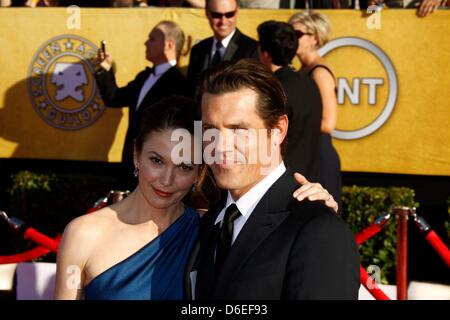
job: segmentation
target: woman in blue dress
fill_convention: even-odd
[[[184,275],[189,255],[197,239],[200,215],[183,201],[203,175],[198,173],[202,167],[191,159],[186,161],[185,155],[180,160],[180,153],[174,151],[180,143],[178,138],[172,139],[173,130],[181,129],[194,146],[194,102],[189,99],[178,97],[174,97],[163,100],[143,111],[141,130],[135,142],[134,158],[135,172],[138,182],[136,189],[125,199],[91,214],[79,217],[70,222],[66,228],[58,252],[55,299],[63,299],[176,300],[184,298]],[[312,200],[324,200],[329,207],[334,207],[337,203],[328,201],[331,196],[317,184],[308,183],[301,175],[296,177],[303,186],[296,191],[295,196],[299,200],[307,197]]]

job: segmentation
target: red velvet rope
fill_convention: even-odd
[[[99,208],[93,207],[92,207],[85,213],[87,214],[91,213],[95,211],[99,210]]]
[[[391,300],[377,285],[375,281],[373,280],[362,266],[360,266],[360,280],[363,285],[372,295],[376,300]]]
[[[34,242],[40,246],[48,249],[55,253],[57,252],[59,244],[59,241],[55,241],[55,240],[39,232],[33,228],[29,227],[24,233],[24,239],[30,240]]]
[[[31,240],[40,245],[41,246],[23,253],[9,256],[0,256],[0,264],[15,263],[32,260],[49,253],[50,251],[57,252],[60,239],[60,236],[53,239],[46,236],[32,228],[28,228],[24,234],[24,238]],[[376,283],[369,275],[361,265],[360,268],[360,280],[363,285],[376,300],[390,300],[390,298],[378,287]],[[426,239],[437,252],[448,266],[450,267],[450,252],[446,245],[442,241],[435,233],[434,231],[431,231],[427,234]],[[360,245],[381,231],[384,225],[382,224],[373,223],[369,226],[355,235],[355,240],[358,245]],[[85,213],[90,213],[100,209],[106,205],[107,203],[92,207]]]
[[[19,254],[4,256],[0,256],[0,264],[7,264],[24,262],[32,260],[48,254],[50,251],[49,249],[42,247],[37,247],[35,248]]]
[[[374,224],[372,224],[361,231],[355,235],[355,240],[358,246],[359,245],[360,245],[375,235],[380,231],[382,230],[383,226],[378,224],[372,223]]]
[[[426,236],[425,238],[428,243],[432,246],[449,268],[450,268],[450,251],[448,248],[435,232],[432,229]]]
[[[30,240],[34,242],[40,246],[35,248],[19,254],[4,256],[0,256],[0,264],[18,263],[23,262],[29,261],[43,256],[51,252],[57,253],[58,248],[61,237],[60,235],[53,239],[41,233],[35,229],[30,227],[24,233],[24,239]],[[91,207],[86,213],[87,214],[91,213],[100,209],[108,205],[102,202],[99,205]]]
[[[376,300],[390,300],[390,298],[379,288],[374,280],[373,280],[362,266],[360,266],[360,281],[363,285]],[[375,222],[370,225],[355,235],[355,242],[360,245],[378,233],[382,230],[387,220],[383,223],[377,223]]]
[[[24,233],[24,239],[30,240],[34,242],[40,246],[35,248],[19,254],[4,256],[0,256],[0,264],[20,263],[36,259],[45,255],[51,252],[57,253],[58,248],[61,236],[59,236],[53,239],[41,233],[33,228],[28,228]],[[102,203],[97,206],[92,207],[85,213],[87,214],[91,213],[100,209],[108,205],[106,203]]]
[[[51,250],[45,247],[39,246],[35,248],[19,254],[4,256],[0,256],[0,264],[20,263],[32,260],[48,254]],[[58,244],[61,238],[61,235],[59,235],[53,239],[49,238],[54,242]]]

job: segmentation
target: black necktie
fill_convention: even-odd
[[[221,269],[230,249],[232,241],[234,226],[234,220],[238,218],[241,214],[237,206],[233,203],[226,209],[223,221],[220,230],[219,237],[216,250],[216,258],[215,262],[216,274],[218,274]]]
[[[220,51],[222,50],[219,50],[223,47],[221,42],[216,42],[216,46],[215,51],[213,57],[211,61],[211,66],[214,66],[218,64],[222,61],[222,59]]]

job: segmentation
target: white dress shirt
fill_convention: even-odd
[[[286,170],[284,163],[285,162],[281,162],[278,167],[273,170],[273,171],[257,184],[253,187],[236,201],[234,201],[229,191],[228,190],[228,194],[226,204],[219,214],[216,219],[215,224],[222,223],[226,209],[230,205],[234,202],[242,215],[235,220],[234,221],[234,227],[233,231],[232,244],[234,242],[242,228],[261,199],[268,190],[281,176]]]
[[[236,31],[236,28],[234,31],[230,33],[227,37],[222,40],[221,43],[223,47],[220,50],[221,58],[223,62],[223,60],[225,51],[229,44],[232,38]],[[211,50],[211,55],[210,53],[211,60],[214,55],[216,48],[216,44],[218,41],[214,36],[213,39],[213,44]]]
[[[141,89],[136,107],[136,111],[149,91],[155,84],[164,73],[177,64],[176,60],[171,60],[167,62],[156,66],[155,66],[153,71],[144,83]]]

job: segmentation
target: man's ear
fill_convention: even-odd
[[[264,65],[269,66],[272,64],[272,58],[268,53],[268,52],[262,50],[260,46],[259,45],[259,50],[260,63],[261,61]]]
[[[289,123],[288,116],[286,115],[281,115],[275,127],[278,131],[277,139],[276,143],[280,146],[285,139],[287,135]]]
[[[169,50],[173,50],[171,49],[175,50],[175,40],[170,38],[169,37],[166,41],[166,49]]]

